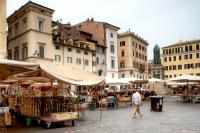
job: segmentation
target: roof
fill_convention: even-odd
[[[118,34],[118,38],[124,38],[122,37],[132,36],[132,37],[137,39],[142,42],[148,46],[149,44],[147,41],[135,34],[133,32],[127,31],[128,32],[120,33]]]
[[[192,40],[188,41],[180,42],[173,44],[163,47],[162,48],[162,49],[165,48],[175,47],[178,46],[191,44],[198,43],[200,43],[200,39],[196,40]]]
[[[86,20],[75,25],[80,25],[82,23],[90,21],[89,22],[101,23],[105,25],[105,26],[113,29],[117,31],[117,30],[121,29],[120,28],[111,24],[106,22],[96,21],[92,18],[91,20],[89,19]]]
[[[52,11],[50,12],[54,12],[54,10],[52,9],[41,5],[33,2],[31,1],[27,2],[26,4],[22,6],[17,10],[15,10],[15,12],[10,15],[7,19],[10,19],[12,16],[21,11],[28,6],[34,6],[44,8],[47,10]]]

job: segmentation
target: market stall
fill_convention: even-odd
[[[64,96],[67,92],[62,91],[65,90],[69,90],[70,87],[66,87],[66,83],[68,86],[75,85],[93,85],[103,83],[104,79],[83,70],[76,68],[72,66],[62,66],[50,64],[40,64],[40,66],[35,70],[14,75],[8,78],[10,80],[14,80],[23,81],[32,80],[37,83],[39,80],[44,82],[39,85],[33,84],[26,85],[20,84],[20,90],[21,95],[18,99],[19,105],[19,114],[28,117],[45,121],[46,127],[50,127],[51,123],[55,122],[68,121],[72,121],[72,125],[74,125],[74,119],[78,119],[78,115],[75,118],[75,114],[78,114],[79,111],[79,103],[77,103],[79,97],[73,98],[69,97],[68,95]],[[53,81],[56,81],[60,83],[60,86],[53,85]],[[21,89],[24,87],[26,89]]]
[[[198,86],[200,82],[200,78],[199,76],[185,75],[181,75],[183,76],[179,76],[171,79],[168,81],[179,82],[182,84],[184,84],[186,85],[182,87],[182,94],[180,95],[180,99],[185,102],[200,102],[200,95],[199,86]]]

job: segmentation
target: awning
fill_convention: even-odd
[[[78,85],[95,85],[103,83],[105,81],[103,77],[100,77],[96,75],[82,69],[75,66],[69,65],[57,65],[52,63],[48,63],[46,64],[40,64],[40,66],[37,70],[29,72],[27,72],[15,75],[10,77],[9,79],[25,80],[29,79],[32,80],[33,76],[36,80],[38,78],[36,77],[46,80],[48,79],[61,81],[64,82],[71,84]]]
[[[38,65],[33,63],[29,63],[20,61],[7,60],[1,59],[0,62],[0,80],[4,80],[8,78],[9,76],[20,73],[25,72],[32,70],[34,70],[38,68]]]

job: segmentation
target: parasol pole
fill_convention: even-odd
[[[102,88],[101,87],[103,86],[100,85],[101,96],[100,101],[101,99],[100,106],[100,123],[102,120],[102,107],[101,109],[102,103],[102,94],[103,96],[102,92]]]

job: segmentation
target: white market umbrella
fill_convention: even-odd
[[[159,83],[164,82],[166,81],[161,79],[155,78],[150,78],[152,79],[148,79],[149,83],[153,83],[153,91],[154,89],[154,83]]]
[[[181,75],[183,76],[178,76],[174,78],[169,79],[169,81],[183,82],[186,82],[187,84],[187,95],[188,93],[188,88],[189,82],[200,82],[200,76],[186,75]]]

